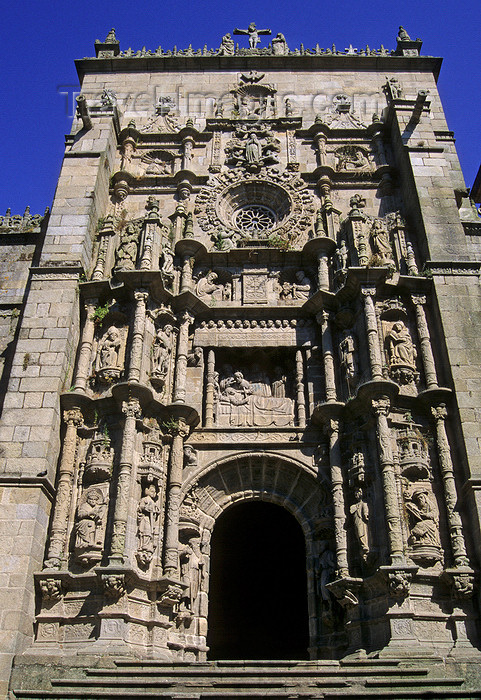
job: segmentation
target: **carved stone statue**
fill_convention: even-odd
[[[275,38],[272,39],[272,51],[274,55],[286,55],[288,52],[288,48],[285,37],[282,33],[278,33]]]
[[[247,30],[239,29],[234,29],[233,34],[236,35],[247,35],[249,38],[249,45],[250,49],[256,49],[256,48],[260,41],[259,35],[271,35],[271,29],[257,29],[256,24],[253,22],[249,24],[249,25]]]
[[[272,396],[279,398],[286,398],[286,383],[287,379],[285,373],[281,367],[275,367],[274,372],[274,378],[272,382]]]
[[[343,369],[349,391],[353,388],[358,378],[358,371],[356,355],[356,344],[354,336],[350,332],[345,332],[340,342],[339,347],[341,366]]]
[[[348,259],[349,251],[343,238],[340,243],[338,248],[336,249],[336,253],[337,269],[341,271],[345,271],[348,266]]]
[[[186,609],[193,613],[195,604],[197,600],[204,576],[204,566],[200,549],[200,539],[197,537],[191,537],[187,543],[181,546],[179,555],[182,583],[186,585],[186,589],[181,602]]]
[[[217,273],[210,271],[204,276],[200,278],[196,286],[196,294],[201,299],[209,298],[217,301],[221,301],[224,299],[230,298],[230,286],[217,283],[218,277]]]
[[[225,34],[222,38],[220,47],[218,51],[218,55],[230,55],[228,56],[234,55],[234,48],[235,50],[234,42],[231,38],[230,33]]]
[[[321,551],[319,557],[319,566],[318,570],[319,590],[320,594],[323,601],[330,603],[331,599],[327,585],[331,580],[335,572],[336,564],[336,560],[334,552],[329,547],[329,543],[325,541],[321,544]]]
[[[357,171],[365,169],[369,167],[369,162],[363,150],[359,147],[350,145],[339,147],[335,152],[335,156],[337,161],[336,166],[336,171]]]
[[[294,283],[293,290],[294,298],[296,299],[307,300],[311,294],[312,288],[312,284],[309,278],[305,274],[302,270],[296,271],[296,282]]]
[[[138,227],[134,224],[127,225],[122,234],[120,244],[116,252],[115,270],[131,270],[135,269],[138,249],[138,238],[139,232]]]
[[[364,502],[362,489],[360,487],[355,490],[355,503],[351,505],[350,510],[355,532],[361,548],[362,559],[363,558],[365,562],[370,552],[369,539],[369,510],[368,505],[365,500]]]
[[[168,372],[170,355],[172,346],[173,334],[173,326],[167,323],[163,328],[158,329],[153,342],[151,354],[151,379],[165,378]]]
[[[372,225],[371,232],[372,247],[374,254],[378,256],[382,265],[387,264],[393,265],[394,263],[391,245],[389,239],[389,234],[381,220],[375,219]]]
[[[95,364],[95,373],[97,380],[103,383],[109,383],[120,378],[121,370],[119,359],[122,341],[119,329],[115,326],[110,326],[102,337],[99,342]]]
[[[410,518],[410,534],[408,542],[411,546],[424,545],[428,545],[440,548],[439,532],[437,523],[438,517],[429,500],[429,490],[421,486],[413,489],[410,499],[406,501],[406,509],[408,510]]]
[[[191,444],[186,444],[184,447],[184,467],[192,467],[197,466],[197,451]]]
[[[412,341],[410,333],[403,321],[396,321],[386,336],[386,344],[388,352],[388,358],[390,366],[397,365],[402,365],[415,369],[416,350]]]
[[[144,494],[139,503],[137,511],[137,533],[139,545],[136,556],[140,566],[145,567],[151,562],[155,547],[154,538],[156,534],[156,526],[160,512],[160,508],[157,499],[157,487],[154,483],[147,485],[144,489]]]
[[[90,488],[80,503],[77,509],[75,528],[75,553],[78,559],[84,563],[99,561],[103,544],[103,531],[104,519],[106,512],[106,506],[102,491],[98,488]]]
[[[249,135],[246,143],[245,150],[245,157],[247,162],[252,164],[256,164],[261,161],[262,153],[262,148],[257,136],[254,132]]]

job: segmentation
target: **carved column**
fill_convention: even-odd
[[[148,292],[144,290],[134,291],[134,297],[136,301],[131,348],[130,362],[128,379],[129,381],[138,382],[140,381],[143,350],[144,335],[145,331],[146,308],[146,304],[148,297]]]
[[[329,312],[323,311],[316,315],[316,319],[321,326],[322,347],[324,363],[325,377],[326,401],[333,402],[337,400],[333,347],[332,337],[329,319]]]
[[[122,411],[125,417],[116,492],[111,545],[111,551],[108,564],[123,564],[127,521],[129,510],[129,502],[132,470],[136,433],[136,422],[141,414],[140,404],[136,397],[122,403]]]
[[[343,488],[342,461],[339,437],[340,427],[340,421],[330,419],[326,425],[326,431],[329,437],[330,445],[329,455],[334,516],[334,525],[337,567],[337,578],[344,578],[349,576],[347,553],[347,534],[345,524],[346,518]]]
[[[415,308],[417,327],[420,343],[422,359],[426,381],[426,385],[428,389],[438,388],[438,384],[435,363],[433,355],[430,337],[424,306],[426,303],[426,296],[413,294],[411,298]]]
[[[321,250],[318,254],[318,284],[319,290],[329,291],[329,258],[328,254],[326,250]]]
[[[170,456],[170,464],[168,485],[165,540],[164,573],[167,576],[174,576],[178,573],[179,559],[179,545],[178,534],[179,520],[180,492],[182,484],[182,476],[184,453],[184,439],[189,435],[189,427],[181,417],[177,422],[176,427],[172,429],[173,438]]]
[[[392,565],[405,563],[401,524],[400,507],[397,492],[397,486],[394,469],[394,463],[391,445],[391,433],[387,419],[390,409],[390,399],[385,395],[371,401],[372,408],[376,419],[376,431],[380,463],[382,474],[383,489],[388,535],[389,551]]]
[[[179,332],[176,360],[174,392],[173,403],[185,403],[185,387],[187,363],[189,329],[189,325],[193,322],[193,318],[186,310],[182,316]]]
[[[205,407],[205,426],[209,428],[214,426],[214,388],[215,366],[215,353],[212,349],[208,351],[207,358],[206,394]]]
[[[445,404],[440,404],[431,409],[436,425],[436,439],[439,463],[444,489],[444,495],[447,512],[447,517],[454,562],[456,567],[469,566],[469,561],[467,556],[461,518],[457,509],[458,503],[458,498],[450,449],[446,432],[445,421],[447,417],[447,410]]]
[[[375,287],[367,287],[363,286],[361,290],[364,300],[364,310],[368,344],[368,348],[371,371],[371,376],[373,380],[378,380],[382,379],[382,365],[380,351],[380,346],[377,321],[374,303],[374,299],[376,292]]]
[[[181,286],[180,293],[191,291],[193,286],[192,275],[192,263],[191,265],[192,258],[192,254],[185,254],[182,259],[182,269]]]
[[[74,383],[73,384],[76,391],[86,392],[87,382],[90,366],[95,329],[94,318],[94,313],[98,302],[98,298],[92,298],[85,301],[85,311],[86,315],[80,342],[79,356],[77,366]]]
[[[152,251],[154,238],[157,230],[157,222],[147,222],[145,228],[143,239],[143,246],[142,255],[139,268],[141,270],[150,270],[152,267]]]
[[[64,420],[66,424],[66,431],[63,443],[61,459],[59,469],[59,477],[53,517],[50,534],[50,540],[45,567],[59,569],[63,559],[67,536],[68,517],[71,504],[73,486],[77,440],[77,429],[83,422],[83,417],[79,408],[74,408],[64,412]]]
[[[297,399],[297,410],[298,426],[303,429],[306,425],[306,413],[304,387],[304,365],[302,351],[297,349],[296,354],[296,377]]]

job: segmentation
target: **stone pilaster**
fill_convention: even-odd
[[[387,527],[389,553],[392,566],[405,563],[404,551],[401,527],[400,505],[398,500],[396,479],[394,469],[394,463],[391,445],[391,433],[387,419],[390,409],[390,399],[386,396],[381,396],[371,401],[372,409],[376,419],[376,432],[382,479]]]
[[[207,368],[206,389],[205,412],[205,427],[213,427],[214,421],[214,391],[215,369],[215,354],[214,350],[210,349],[207,355]]]
[[[136,422],[142,413],[138,399],[131,398],[122,403],[122,411],[125,417],[119,468],[115,498],[115,506],[113,520],[109,565],[118,565],[124,563],[124,557],[126,529],[129,507],[129,499],[131,487],[133,461],[136,435]]]
[[[364,309],[368,346],[368,350],[371,373],[372,380],[378,380],[382,379],[382,367],[378,327],[374,302],[376,291],[375,287],[363,286],[361,291],[364,301]]]
[[[174,403],[185,403],[185,389],[187,362],[188,347],[189,329],[190,325],[193,321],[191,314],[186,311],[182,314],[181,320],[177,348],[175,376],[174,389]]]
[[[458,498],[450,449],[446,432],[445,421],[448,416],[445,404],[440,404],[431,408],[436,428],[436,443],[440,468],[444,490],[444,497],[446,508],[450,539],[455,567],[469,566],[469,561],[467,556],[461,518],[458,509]]]
[[[336,574],[338,578],[344,578],[349,576],[347,553],[347,540],[346,517],[343,486],[342,463],[341,450],[339,437],[340,429],[340,421],[336,419],[330,419],[326,424],[325,428],[329,438],[329,454],[334,520],[335,543],[336,549],[337,570]]]
[[[45,568],[60,569],[64,558],[67,536],[68,516],[71,505],[74,477],[77,442],[77,430],[84,420],[80,409],[74,408],[64,412],[64,419],[66,426],[59,469],[59,475],[54,513],[50,533],[50,538]]]
[[[337,400],[333,346],[332,335],[330,325],[329,312],[323,311],[318,314],[316,318],[321,327],[322,348],[324,363],[325,379],[326,401],[332,402]]]
[[[89,375],[95,329],[94,316],[95,309],[98,303],[98,299],[93,298],[85,300],[85,319],[80,341],[79,355],[75,377],[73,384],[76,391],[86,392],[88,376]]]
[[[427,389],[438,388],[438,383],[435,363],[433,355],[429,330],[424,307],[426,303],[426,295],[413,294],[411,298],[414,305],[416,316],[417,329],[420,341],[421,353]]]
[[[148,292],[144,290],[140,290],[133,293],[136,303],[133,328],[131,347],[130,361],[128,381],[139,382],[141,375],[141,368],[143,352],[143,348],[145,329],[146,309],[146,305],[148,297]]]
[[[170,464],[168,482],[165,540],[164,561],[164,576],[175,576],[178,574],[179,561],[179,541],[178,537],[179,521],[180,493],[182,482],[182,476],[184,452],[183,451],[184,439],[189,435],[189,427],[181,417],[172,429],[172,443],[170,455]]]
[[[304,358],[301,350],[296,350],[296,380],[297,402],[297,414],[298,426],[302,428],[306,427],[306,411],[304,387]]]

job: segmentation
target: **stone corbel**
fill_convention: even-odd
[[[106,598],[112,601],[117,601],[126,594],[126,578],[124,573],[100,573],[100,580],[103,591]]]
[[[472,598],[474,592],[475,576],[474,571],[469,567],[458,567],[460,568],[446,569],[443,573],[443,578],[450,588],[453,599],[460,601],[468,600]]]
[[[389,595],[395,598],[402,599],[408,597],[410,593],[410,588],[413,577],[418,572],[418,567],[414,566],[403,566],[399,567],[393,566],[387,566],[379,568],[387,584]]]
[[[64,592],[64,585],[61,579],[47,577],[39,579],[38,582],[43,601],[51,603],[57,602],[62,599]]]

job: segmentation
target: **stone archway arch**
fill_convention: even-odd
[[[305,540],[310,649],[311,656],[316,657],[316,642],[318,635],[317,596],[317,541],[321,538],[329,539],[332,532],[332,511],[331,498],[327,485],[319,480],[316,474],[300,462],[275,453],[250,451],[226,456],[214,461],[195,473],[183,487],[180,514],[180,532],[196,530],[200,537],[202,553],[206,560],[205,570],[206,574],[200,600],[198,629],[203,636],[207,633],[207,614],[208,610],[210,539],[216,520],[227,508],[242,501],[257,500],[269,502],[287,509],[301,525]]]

